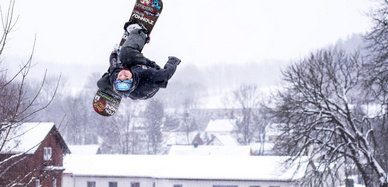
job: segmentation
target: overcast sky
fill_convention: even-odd
[[[292,61],[300,58],[311,51],[334,43],[339,39],[345,39],[353,33],[365,33],[371,28],[370,19],[366,14],[373,6],[374,1],[369,0],[224,0],[163,0],[164,9],[151,35],[151,41],[143,51],[145,56],[161,65],[165,63],[168,56],[172,55],[181,58],[183,67],[187,64],[194,64],[200,67],[205,67],[214,63],[240,63],[253,62],[264,63],[269,59]],[[123,32],[122,26],[128,19],[134,5],[135,0],[16,0],[15,13],[19,18],[5,54],[7,58],[5,62],[11,66],[26,60],[31,50],[35,34],[36,38],[34,61],[38,63],[38,67],[48,68],[49,72],[63,72],[65,76],[75,77],[80,80],[84,79],[92,72],[104,72],[108,66],[108,57],[114,46],[118,43]],[[5,0],[1,0],[2,10],[6,12]]]

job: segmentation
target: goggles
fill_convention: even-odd
[[[131,79],[129,80],[123,80],[125,81],[117,80],[115,82],[115,89],[119,91],[127,91],[131,88],[133,80]]]

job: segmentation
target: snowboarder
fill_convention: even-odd
[[[166,88],[168,81],[174,74],[178,65],[180,64],[181,60],[175,57],[170,56],[163,69],[158,66],[155,62],[145,58],[141,52],[145,44],[149,42],[149,35],[147,29],[141,24],[134,20],[125,23],[124,30],[129,33],[126,40],[120,50],[118,55],[117,50],[114,50],[111,54],[109,59],[110,63],[110,66],[108,70],[97,83],[97,86],[103,91],[115,96],[128,97],[134,100],[142,99],[140,100],[148,99],[154,96],[160,88]],[[118,56],[121,62],[122,63],[118,63]]]

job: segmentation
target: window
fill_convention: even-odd
[[[51,159],[52,153],[52,148],[50,147],[44,147],[44,155],[43,153],[44,157],[44,161],[47,161]]]
[[[109,182],[109,187],[118,187],[118,183],[116,182]]]
[[[173,185],[173,187],[183,187],[183,185],[181,184],[177,184]]]
[[[96,187],[96,182],[94,181],[88,181],[87,183],[87,187]]]
[[[40,180],[38,179],[35,180],[36,187],[40,187]]]
[[[140,183],[138,182],[131,182],[131,187],[140,187]]]

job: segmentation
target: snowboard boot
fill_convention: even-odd
[[[134,19],[133,19],[129,21],[124,24],[124,30],[129,33],[134,29],[142,29],[144,33],[148,34],[148,29],[141,23]]]
[[[148,29],[141,23],[134,19],[133,19],[129,21],[124,24],[124,29],[127,33],[131,33],[134,30],[140,30],[146,34],[147,35],[146,42],[147,43],[149,43],[150,39],[149,32],[148,34]]]
[[[127,33],[128,31],[128,35],[122,47],[122,49],[126,47],[129,47],[137,50],[140,52],[141,52],[145,44],[149,42],[149,37],[147,29],[140,23],[135,23],[132,21],[128,21],[130,22],[125,23],[124,28]]]
[[[136,23],[134,24],[128,25],[125,30],[126,32],[131,33],[132,30],[139,29],[139,30],[143,28],[138,24]]]

